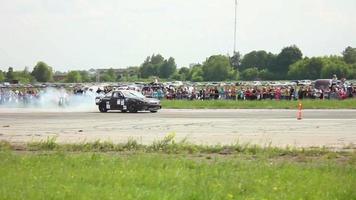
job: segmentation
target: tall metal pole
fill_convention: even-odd
[[[236,40],[237,26],[237,0],[235,0],[235,16],[234,31],[234,52],[233,52],[235,55],[236,51]]]

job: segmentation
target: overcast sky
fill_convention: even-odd
[[[57,70],[64,71],[76,69],[105,68],[109,67],[120,68],[140,65],[149,54],[160,53],[165,57],[174,56],[179,67],[187,66],[191,63],[201,63],[209,56],[215,54],[231,54],[233,50],[234,10],[234,0],[53,0],[0,0],[0,69],[5,70],[10,66],[16,69],[22,69],[26,66],[33,67],[37,61],[44,61]],[[238,0],[237,49],[244,54],[253,50],[265,50],[277,53],[284,47],[295,43],[308,56],[318,56],[334,54],[340,54],[346,46],[356,47],[356,0]]]

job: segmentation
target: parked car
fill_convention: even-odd
[[[114,91],[107,94],[103,97],[96,97],[96,105],[98,105],[99,111],[102,112],[106,112],[109,110],[119,110],[123,112],[127,112],[135,113],[139,111],[149,111],[153,113],[157,112],[161,107],[160,101],[157,99],[151,98],[147,98],[139,92],[130,90],[116,90],[118,91]]]
[[[298,85],[303,86],[308,86],[312,84],[312,81],[310,80],[300,80],[298,83]]]
[[[332,83],[332,79],[319,79],[315,81],[314,84],[314,88],[316,89],[320,89],[325,90],[331,87],[333,82]]]

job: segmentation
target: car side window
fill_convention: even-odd
[[[122,93],[120,92],[114,92],[112,96],[112,98],[114,98],[123,99],[124,97]]]
[[[123,99],[124,97],[122,93],[120,92],[118,92],[118,98]]]
[[[115,98],[119,98],[119,93],[118,92],[114,92],[112,97]]]

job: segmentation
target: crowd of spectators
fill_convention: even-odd
[[[0,88],[0,104],[15,103],[22,103],[26,104],[35,100],[39,98],[39,90],[35,88],[18,88],[14,89],[4,88]]]
[[[185,85],[176,87],[159,85],[156,84],[152,85],[146,85],[141,87],[137,86],[124,88],[138,91],[146,96],[160,99],[177,100],[240,100],[286,100],[309,99],[343,99],[356,97],[356,87],[351,84],[334,84],[329,87],[323,88],[317,88],[311,85],[305,86],[298,86],[294,85],[284,86],[245,86],[227,85],[205,86],[192,86]],[[81,87],[67,88],[61,87],[57,88],[15,87],[0,88],[0,104],[31,104],[41,99],[41,97],[51,99],[55,102],[64,102],[68,100],[68,97],[82,95],[104,95],[113,90],[120,89],[120,86],[114,86],[98,87],[95,89],[86,87]]]
[[[312,86],[240,86],[210,86],[198,88],[191,86],[183,86],[176,88],[172,87],[168,88],[162,88],[153,87],[142,91],[145,96],[161,99],[167,99],[171,100],[175,99],[182,100],[180,99],[195,100],[215,100],[219,99],[226,100],[273,100],[285,100],[308,99],[343,99],[356,97],[356,89],[353,85],[342,87],[334,85],[332,87],[324,89],[317,89]]]

